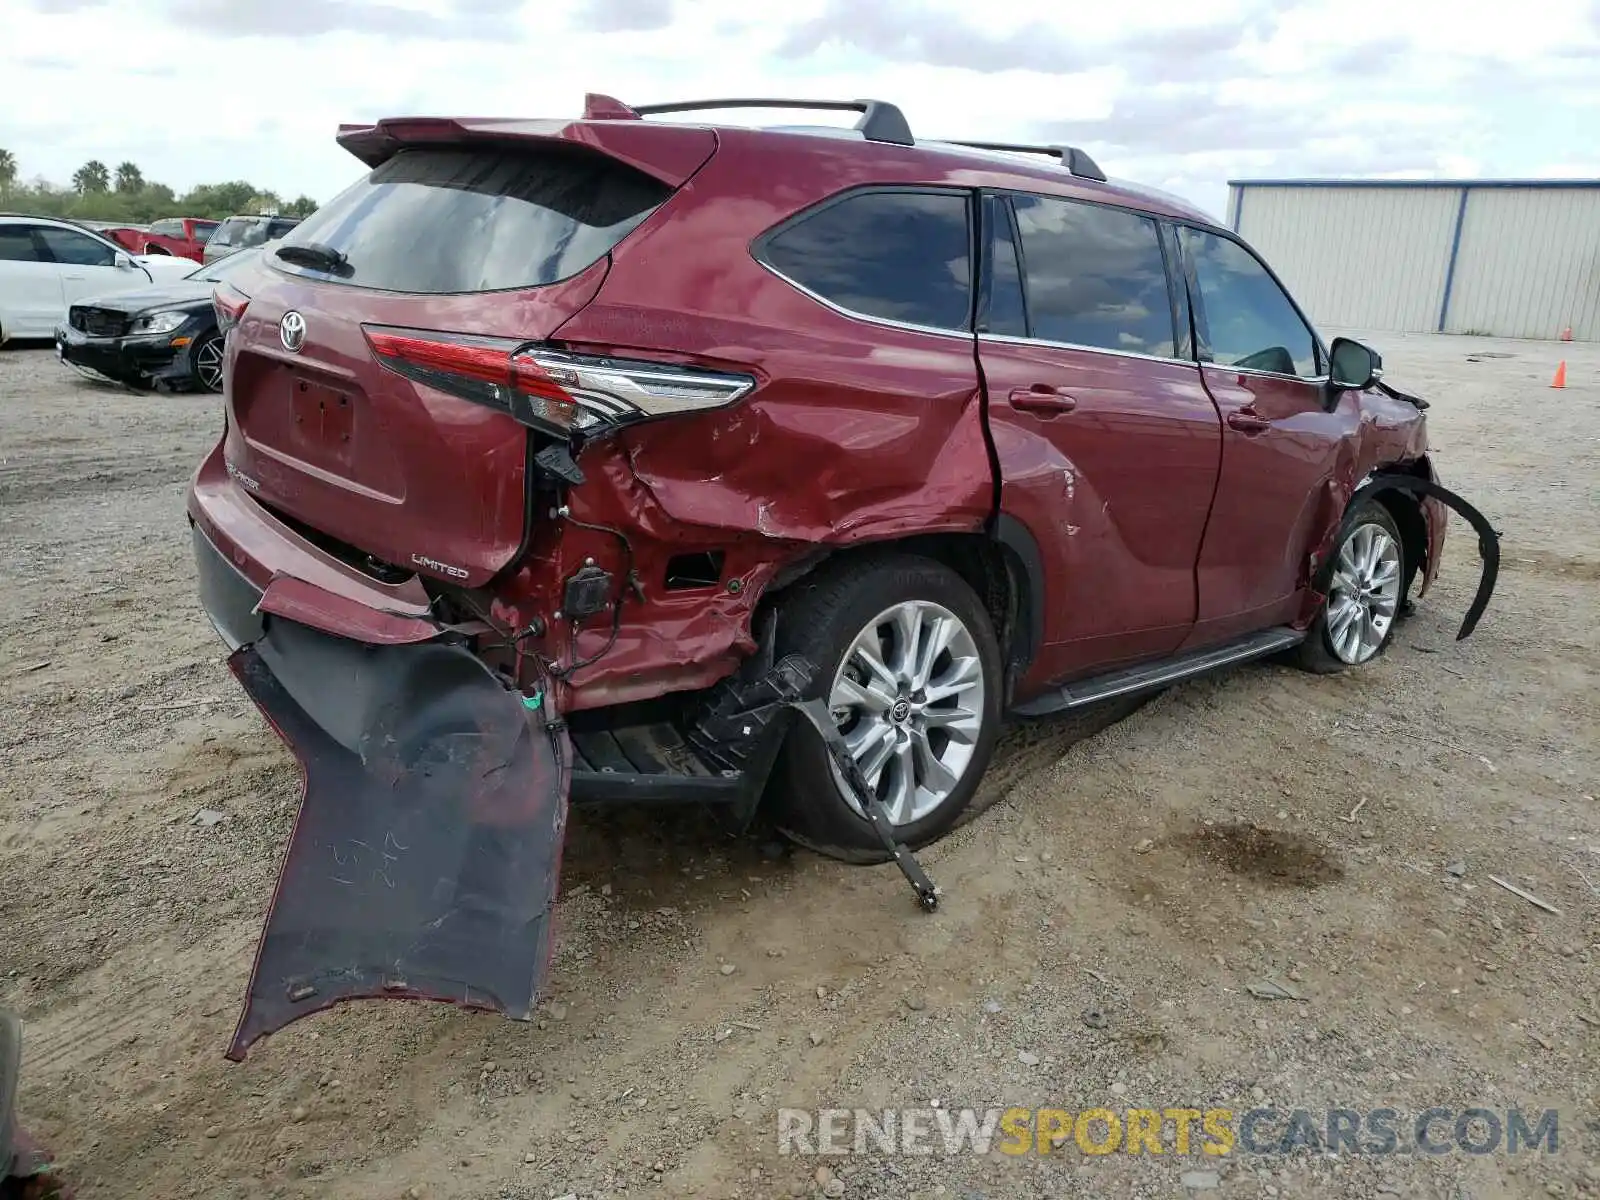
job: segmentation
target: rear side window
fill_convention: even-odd
[[[871,191],[847,195],[783,227],[757,245],[758,257],[789,280],[838,307],[855,314],[945,330],[969,329],[971,300],[969,215],[966,195],[952,192]]]
[[[194,238],[204,242],[218,227],[216,222],[202,221],[197,221],[192,224]]]
[[[1032,195],[1017,195],[1012,198],[1023,258],[1031,336],[1043,340],[1164,357],[1174,357],[1174,320],[1167,276],[1156,223],[1145,216],[1093,204]]]
[[[429,149],[402,151],[293,229],[284,242],[328,246],[344,254],[348,267],[337,275],[272,258],[277,269],[379,290],[434,294],[488,291],[546,285],[571,277],[604,256],[671,195],[670,187],[626,165],[591,153],[552,149],[506,150]]]

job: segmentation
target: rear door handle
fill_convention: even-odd
[[[1035,384],[1030,387],[1013,389],[1007,394],[1012,407],[1046,417],[1073,411],[1077,404],[1076,399],[1064,391],[1046,384]]]
[[[1226,419],[1227,425],[1234,430],[1248,434],[1260,433],[1270,428],[1271,424],[1270,420],[1248,409],[1242,409],[1231,412]]]

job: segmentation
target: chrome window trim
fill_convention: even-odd
[[[759,257],[752,256],[753,261],[792,288],[841,316],[868,324],[912,332],[951,338],[970,343],[974,335],[971,330],[956,330],[927,326],[856,312],[834,302],[804,286]]]
[[[991,342],[1008,345],[1036,346],[1101,354],[1106,354],[1133,359],[1197,367],[1205,365],[1192,358],[1155,355],[1098,346],[1071,343],[1014,335],[1005,335],[984,333],[978,335],[980,342]]]
[[[1175,356],[1163,356],[1097,346],[1010,335],[982,333],[978,335],[979,341],[1013,345],[1035,345],[1051,348],[1112,355],[1134,359],[1198,367],[1208,367],[1249,376],[1309,384],[1322,384],[1328,382],[1328,376],[1303,377],[1234,366],[1215,362]]]
[[[1212,367],[1221,370],[1254,377],[1289,381],[1307,384],[1322,384],[1328,381],[1329,375],[1306,377],[1266,371],[1258,369],[1233,366],[1212,360],[1200,362],[1202,366]]]

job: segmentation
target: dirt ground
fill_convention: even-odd
[[[222,649],[196,604],[181,498],[184,479],[221,426],[215,398],[137,395],[77,380],[41,349],[0,351],[0,790],[0,998],[28,1023],[21,1110],[89,1198],[176,1197],[781,1197],[1338,1196],[1600,1196],[1600,1077],[1600,347],[1379,334],[1394,383],[1429,397],[1440,471],[1504,530],[1506,566],[1494,604],[1472,640],[1452,640],[1477,578],[1474,538],[1454,522],[1442,579],[1378,665],[1334,678],[1260,665],[1174,688],[1091,737],[1082,718],[1013,730],[986,785],[1004,796],[986,815],[922,857],[947,894],[937,915],[920,914],[893,868],[848,868],[802,854],[774,862],[689,814],[578,814],[574,819],[551,995],[533,1025],[396,1002],[349,1006],[290,1027],[234,1066],[223,1059],[296,800],[298,772],[222,666]],[[1379,1108],[1559,1108],[1556,1154],[1132,1155],[782,1157],[775,1128],[778,1108],[917,1106]],[[1269,978],[1302,999],[1259,999],[1246,986]],[[1493,873],[1560,910],[1547,912],[1490,882]],[[1568,390],[1547,387],[1558,357],[1568,359]],[[209,828],[193,822],[202,807],[227,815]]]

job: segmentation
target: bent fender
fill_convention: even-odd
[[[1485,612],[1497,581],[1500,558],[1500,534],[1476,508],[1456,493],[1430,480],[1404,473],[1388,472],[1374,475],[1352,495],[1347,506],[1347,512],[1369,495],[1388,490],[1403,491],[1418,497],[1434,497],[1462,516],[1477,533],[1479,554],[1482,564],[1478,588],[1456,636],[1458,641],[1469,637]],[[1326,595],[1333,567],[1332,557],[1319,568],[1316,590]]]

